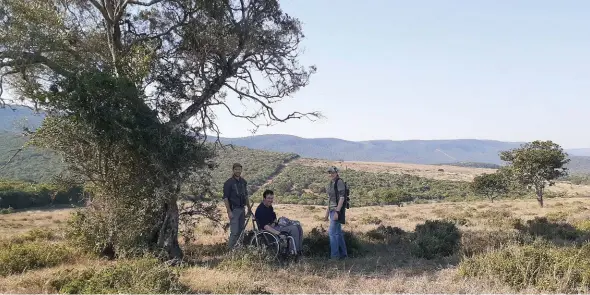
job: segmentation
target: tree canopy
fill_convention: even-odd
[[[551,141],[535,141],[524,144],[519,148],[507,151],[501,152],[500,156],[502,160],[509,163],[509,173],[521,184],[534,189],[539,204],[543,207],[543,196],[546,186],[550,186],[554,185],[556,179],[567,175],[567,169],[565,166],[570,160],[567,155],[559,145]]]
[[[493,202],[494,198],[502,195],[508,193],[509,189],[509,184],[504,174],[500,172],[494,173],[485,173],[477,176],[473,178],[472,187],[473,191],[477,194],[482,195],[488,198]]]
[[[85,245],[93,245],[93,250],[113,257],[146,250],[161,252],[168,258],[181,258],[182,253],[177,241],[179,221],[184,214],[201,213],[214,214],[212,207],[195,203],[179,213],[178,204],[183,192],[191,191],[191,200],[201,199],[211,191],[201,184],[184,191],[181,186],[196,180],[206,183],[207,170],[214,166],[209,161],[214,153],[203,141],[207,133],[219,133],[215,112],[223,109],[232,115],[249,121],[256,127],[298,118],[319,118],[318,112],[305,113],[296,111],[282,116],[275,113],[273,105],[308,85],[311,76],[316,70],[314,66],[306,67],[299,64],[300,45],[303,35],[300,22],[282,11],[277,0],[1,0],[0,5],[0,105],[19,103],[45,110],[50,116],[33,136],[32,144],[49,148],[61,153],[74,175],[68,181],[85,182],[91,202],[87,210],[74,220],[72,236]],[[231,102],[231,98],[247,106],[247,112],[237,112]]]

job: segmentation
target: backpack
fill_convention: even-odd
[[[349,210],[350,206],[350,197],[349,199],[350,193],[350,189],[347,183],[347,182],[340,178],[338,178],[334,184],[334,190],[337,195],[338,190],[337,187],[338,180],[340,180],[344,181],[345,191],[345,202],[342,206]]]

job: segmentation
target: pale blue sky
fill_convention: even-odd
[[[257,134],[281,133],[307,137],[333,137],[351,140],[389,139],[393,140],[474,138],[513,141],[528,141],[538,139],[552,139],[566,148],[589,147],[590,105],[590,1],[488,0],[441,1],[393,0],[342,1],[328,0],[281,0],[285,12],[297,17],[304,23],[305,47],[302,63],[318,65],[318,72],[312,79],[310,85],[276,108],[284,115],[290,110],[321,111],[327,118],[314,122],[296,120],[259,130]],[[226,137],[249,136],[250,124],[220,113],[218,123]]]

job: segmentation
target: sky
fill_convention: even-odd
[[[381,0],[356,1],[312,0],[281,0],[280,4],[285,12],[301,20],[306,38],[302,43],[303,53],[300,60],[303,65],[316,65],[319,71],[312,77],[309,85],[275,106],[277,113],[285,115],[293,111],[319,111],[325,117],[317,121],[293,120],[257,130],[256,134],[289,134],[307,138],[329,137],[351,140],[463,139],[468,138],[510,141],[552,140],[566,148],[590,147],[590,138],[587,131],[590,124],[590,49],[590,1],[504,0],[444,0],[421,1]],[[252,135],[251,124],[219,110],[217,122],[224,137],[240,137]]]

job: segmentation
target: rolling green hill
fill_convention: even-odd
[[[222,142],[253,149],[300,155],[301,157],[334,160],[428,164],[440,164],[473,167],[489,167],[503,164],[499,157],[499,152],[521,146],[519,142],[507,142],[492,140],[462,139],[450,140],[405,140],[401,141],[383,140],[361,141],[356,142],[333,138],[303,138],[295,136],[279,134],[275,135],[261,135],[238,138],[222,138]],[[0,130],[15,130],[15,126],[19,126],[23,122],[27,121],[27,126],[33,128],[38,125],[42,117],[25,108],[17,108],[16,112],[9,109],[0,109]],[[568,167],[573,174],[590,173],[590,149],[584,148],[566,150],[570,155],[571,162]]]
[[[65,167],[59,156],[52,152],[33,148],[26,148],[16,154],[26,141],[26,138],[10,132],[0,131],[0,168],[0,179],[18,180],[27,182],[42,183],[50,182],[52,177],[60,173]],[[250,188],[253,192],[272,176],[278,173],[286,163],[300,156],[290,153],[280,153],[249,149],[244,147],[217,148],[217,156],[215,160],[217,167],[212,173],[214,188],[221,188],[224,181],[231,177],[233,163],[238,162],[243,165],[243,172],[248,180]],[[8,160],[14,156],[13,161]]]

